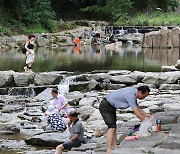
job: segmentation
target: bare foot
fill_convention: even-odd
[[[24,68],[25,72],[28,72],[28,69],[26,65]]]

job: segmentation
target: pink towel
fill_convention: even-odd
[[[125,140],[135,140],[139,138],[138,136],[129,136],[125,137]]]

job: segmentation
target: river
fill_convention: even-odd
[[[128,70],[133,71],[135,70],[147,72],[151,71],[152,72],[157,72],[161,70],[161,66],[166,65],[174,65],[180,57],[180,53],[178,48],[172,49],[143,49],[138,46],[134,46],[130,44],[126,44],[121,48],[117,51],[106,51],[103,45],[86,46],[82,46],[79,51],[79,49],[72,47],[63,47],[55,49],[47,48],[40,48],[36,49],[35,58],[35,62],[33,68],[34,72],[55,71],[59,71],[66,70],[64,71],[82,72],[86,72],[94,70]],[[0,71],[11,70],[22,72],[24,65],[25,57],[20,50],[11,49],[7,51],[0,51]]]

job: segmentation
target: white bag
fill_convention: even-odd
[[[156,127],[155,128],[157,127],[155,118],[152,116],[150,118],[146,118],[142,121],[140,125],[139,130],[137,133],[138,136],[141,137],[146,137],[152,135],[148,132],[151,131],[152,131],[152,127]]]

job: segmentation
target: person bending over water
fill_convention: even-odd
[[[144,120],[146,116],[147,118],[151,116],[151,115],[142,110],[137,103],[137,98],[141,100],[148,96],[150,91],[149,87],[147,86],[143,86],[136,88],[132,87],[128,87],[120,89],[117,90],[110,93],[106,96],[104,98],[101,102],[99,106],[99,109],[102,116],[106,125],[108,126],[107,137],[107,154],[111,154],[111,150],[113,150],[117,148],[117,144],[116,125],[117,118],[116,115],[116,109],[125,109],[129,107],[131,107],[136,116],[142,121],[143,120]]]
[[[34,45],[35,35],[31,35],[33,34],[29,35],[29,39],[28,40],[25,44],[26,54],[26,66],[24,68],[25,72],[32,73],[32,66],[34,62],[34,56],[35,58],[33,47],[34,49]]]

